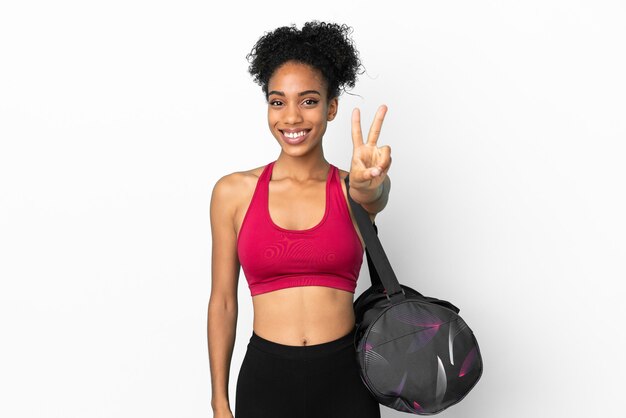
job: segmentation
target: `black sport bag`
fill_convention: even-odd
[[[448,301],[425,296],[413,289],[398,282],[378,237],[378,230],[362,207],[352,199],[348,192],[348,198],[362,236],[366,244],[366,254],[372,285],[353,302],[356,319],[355,347],[362,381],[380,404],[399,411],[422,415],[436,414],[461,401],[476,384],[482,375],[483,364],[478,343],[472,331],[458,314],[459,309]],[[349,192],[349,180],[347,175],[345,182]]]

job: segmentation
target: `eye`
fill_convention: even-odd
[[[317,104],[318,102],[318,100],[312,99],[306,99],[304,102],[305,104],[310,106],[313,105]]]
[[[270,106],[278,106],[282,104],[283,103],[279,100],[272,100],[269,102]]]

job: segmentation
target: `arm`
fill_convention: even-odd
[[[207,323],[207,337],[211,379],[212,394],[211,403],[214,413],[222,411],[230,412],[228,389],[230,367],[235,340],[237,318],[238,312],[237,289],[240,266],[236,251],[236,235],[234,227],[234,206],[235,198],[232,185],[232,178],[224,176],[215,185],[212,193],[210,209],[211,232],[212,236],[211,293],[208,306]]]
[[[386,206],[388,202],[391,185],[390,177],[386,174],[383,182],[377,188],[366,190],[361,190],[351,187],[349,191],[352,198],[362,206],[369,214],[373,222],[376,214],[382,211]]]

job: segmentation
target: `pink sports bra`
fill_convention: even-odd
[[[268,203],[269,187],[274,161],[266,165],[257,182],[251,202],[244,217],[237,240],[237,249],[239,260],[245,275],[252,296],[285,288],[300,286],[326,286],[354,293],[359,275],[365,250],[354,227],[341,185],[339,170],[331,163],[326,183],[326,201],[325,212],[320,222],[313,227],[305,230],[287,230],[275,224],[270,217]]]

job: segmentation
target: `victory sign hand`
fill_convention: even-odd
[[[391,164],[391,148],[387,144],[378,148],[377,143],[384,118],[387,111],[387,106],[381,105],[378,109],[368,135],[367,142],[363,143],[360,118],[360,109],[354,108],[352,115],[352,129],[353,151],[349,178],[350,180],[350,192],[354,187],[360,196],[370,191],[377,190],[383,182]]]

